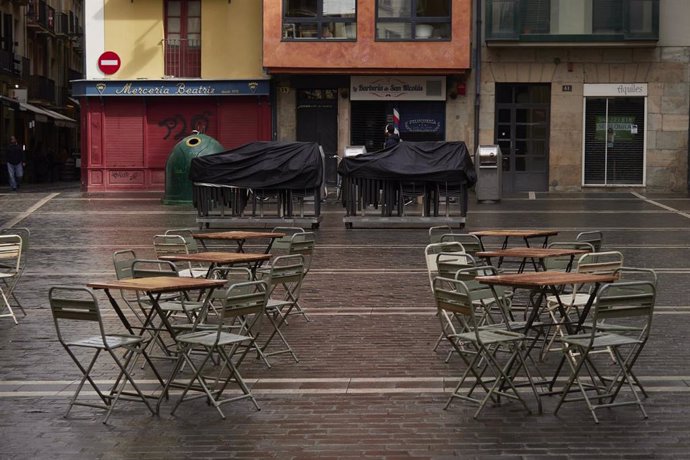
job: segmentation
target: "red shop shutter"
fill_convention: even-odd
[[[104,163],[108,168],[117,167],[123,168],[144,166],[144,145],[143,128],[144,106],[141,98],[105,98],[104,109],[103,143]]]

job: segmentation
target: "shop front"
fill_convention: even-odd
[[[180,140],[196,131],[211,136],[228,150],[248,142],[271,139],[271,111],[268,81],[194,81],[164,80],[160,81],[73,81],[74,95],[79,98],[82,110],[82,188],[88,191],[147,190],[163,191],[165,184],[165,164],[170,153]]]

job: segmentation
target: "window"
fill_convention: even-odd
[[[376,40],[451,40],[451,0],[377,0],[376,7]]]
[[[283,0],[283,40],[356,40],[356,0]]]
[[[196,78],[201,77],[201,0],[166,0],[165,5],[165,76]]]

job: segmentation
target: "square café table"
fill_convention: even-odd
[[[200,240],[205,250],[206,246],[205,242],[208,240],[223,241],[235,241],[237,245],[237,252],[240,253],[244,252],[244,245],[247,240],[252,239],[270,239],[270,241],[266,248],[265,253],[269,252],[275,239],[281,238],[286,236],[286,234],[281,232],[239,231],[226,231],[222,232],[215,232],[195,233],[191,234],[194,238]]]
[[[491,265],[491,258],[499,257],[499,267],[502,260],[508,258],[522,259],[517,271],[522,274],[527,263],[528,259],[532,261],[535,271],[546,270],[545,263],[545,259],[556,257],[570,257],[570,261],[565,271],[569,272],[575,257],[589,252],[588,250],[571,248],[547,248],[525,247],[513,247],[503,249],[477,252],[476,256],[484,259]]]
[[[478,237],[483,242],[482,237],[500,237],[504,238],[501,249],[505,249],[508,245],[509,238],[514,237],[523,239],[526,247],[530,247],[529,240],[535,238],[543,238],[542,247],[546,247],[548,243],[548,237],[557,235],[559,231],[553,230],[537,230],[499,229],[492,230],[486,230],[470,232],[469,233]]]
[[[115,280],[100,282],[88,282],[86,286],[96,290],[103,290],[120,320],[130,334],[137,334],[120,306],[113,296],[111,290],[137,291],[145,293],[151,301],[152,308],[145,320],[139,334],[142,335],[151,323],[154,315],[158,315],[167,331],[174,337],[174,331],[165,314],[162,310],[158,302],[162,294],[180,292],[186,293],[194,290],[207,291],[203,308],[207,308],[214,289],[225,286],[225,280],[214,280],[202,278],[188,278],[165,276],[153,277]],[[165,382],[152,360],[144,350],[142,354],[154,373],[160,384],[165,386]],[[158,405],[160,405],[160,399],[165,395],[161,394]]]
[[[543,297],[550,291],[556,296],[559,304],[559,311],[565,320],[565,326],[569,333],[578,331],[588,314],[597,292],[601,284],[617,281],[618,276],[614,274],[595,274],[572,272],[548,271],[540,271],[538,272],[528,272],[487,276],[477,276],[476,281],[493,287],[498,285],[510,287],[516,289],[521,288],[539,291],[539,297],[532,307],[525,326],[525,330],[529,330],[534,322],[538,318]],[[568,320],[558,292],[559,287],[577,284],[594,284],[587,303],[581,312],[576,327],[572,328]],[[495,301],[500,302],[500,298],[494,290]]]
[[[222,266],[232,266],[238,264],[253,264],[252,269],[253,274],[257,267],[263,262],[272,258],[271,254],[265,253],[252,253],[236,252],[236,253],[217,251],[208,251],[206,252],[184,254],[166,255],[158,257],[161,259],[175,262],[180,261],[189,262],[208,263],[209,267],[207,277],[215,267]]]

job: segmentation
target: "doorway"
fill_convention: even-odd
[[[548,191],[548,164],[550,116],[550,97],[551,89],[549,84],[500,84],[496,83],[495,131],[495,144],[500,146],[503,157],[503,178],[502,191],[507,192]]]
[[[302,142],[316,142],[322,147],[325,157],[325,182],[331,186],[337,182],[337,160],[336,162],[338,139],[338,114],[337,110],[338,100],[338,89],[303,89],[297,91],[296,140]]]

